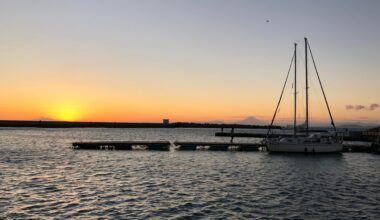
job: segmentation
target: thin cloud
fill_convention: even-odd
[[[376,103],[374,103],[370,105],[369,110],[371,111],[375,110],[380,107],[380,105]]]
[[[375,109],[380,108],[380,105],[376,103],[374,103],[372,104],[367,107],[363,105],[346,105],[346,110],[354,110],[359,111],[363,110],[372,111],[377,110]]]
[[[362,110],[366,108],[365,106],[361,105],[356,105],[355,108],[355,110]]]

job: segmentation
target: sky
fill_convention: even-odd
[[[207,121],[222,120],[226,122],[238,121],[252,115],[262,121],[269,121],[273,115],[289,66],[293,52],[294,42],[298,43],[298,118],[301,122],[304,117],[305,89],[304,80],[304,37],[308,37],[334,118],[337,122],[380,122],[380,94],[378,88],[380,80],[380,30],[377,25],[380,20],[380,0],[324,0],[318,1],[302,0],[265,0],[261,1],[247,0],[110,0],[106,1],[88,0],[0,0],[0,120],[35,120],[158,122],[165,118],[175,121]],[[329,119],[315,74],[309,61],[310,83],[310,113],[312,122],[323,122]],[[292,80],[285,89],[284,99],[277,120],[286,122],[292,120]]]

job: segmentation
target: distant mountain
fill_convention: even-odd
[[[250,116],[242,120],[236,122],[237,124],[252,125],[265,125],[268,123],[264,123],[266,122],[260,120],[253,116]]]

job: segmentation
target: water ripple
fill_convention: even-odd
[[[81,140],[131,140],[140,139],[173,140],[222,141],[213,136],[214,129],[8,129],[1,129],[0,137],[0,219],[100,218],[110,219],[119,218],[153,218],[157,217],[175,219],[229,218],[234,219],[247,218],[252,219],[346,219],[350,218],[379,219],[380,213],[379,156],[368,154],[347,154],[327,156],[277,155],[253,152],[151,152],[139,151],[125,152],[103,151],[74,151],[68,148],[71,142]]]

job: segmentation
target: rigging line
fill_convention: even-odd
[[[318,79],[320,85],[325,101],[329,114],[331,122],[331,124],[333,127],[335,132],[336,132],[336,128],[335,125],[329,105],[327,100],[326,95],[324,91],[318,71],[316,65],[311,49],[309,42],[307,42],[310,53],[314,66]]]
[[[277,106],[272,119],[271,122],[270,126],[267,133],[266,138],[268,138],[268,136],[271,130],[271,128],[273,124],[279,108],[283,95],[288,79],[291,68],[293,66],[293,62],[295,55],[294,53],[292,58],[288,71],[285,81],[285,82],[283,86],[279,100],[277,104]]]
[[[318,89],[319,85],[316,81],[313,80],[314,75],[309,74],[309,94],[311,98],[311,102],[314,100],[317,104],[318,102],[318,107],[323,107],[325,106],[323,95]],[[311,121],[311,119],[318,119],[317,116],[311,116],[310,111],[309,109],[309,121]],[[328,113],[327,109],[325,109],[323,108],[323,113]],[[315,95],[310,95],[310,94],[314,94]],[[323,119],[323,117],[319,118],[322,119]]]

